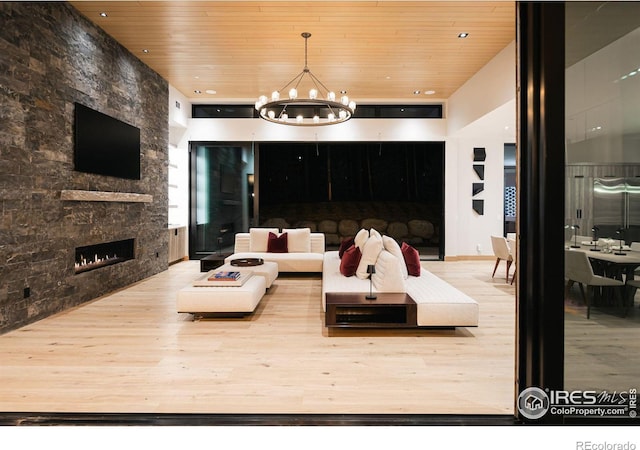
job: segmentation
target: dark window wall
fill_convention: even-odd
[[[363,143],[301,144],[279,143],[279,144],[260,144],[260,201],[263,206],[285,203],[328,201],[412,201],[433,204],[441,204],[443,195],[443,143]]]
[[[258,217],[260,226],[296,226],[314,227],[325,233],[327,248],[338,245],[344,238],[352,236],[360,228],[375,228],[399,241],[406,241],[418,248],[423,258],[444,259],[443,219],[444,205],[444,142],[354,142],[350,143],[264,143],[259,145],[259,186]]]

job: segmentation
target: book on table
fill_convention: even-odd
[[[208,278],[209,281],[236,281],[238,280],[240,276],[240,272],[238,271],[224,271],[220,272],[217,272],[210,276]]]
[[[234,278],[228,277],[216,277],[216,274],[221,272],[214,269],[201,276],[192,283],[194,287],[236,287],[243,286],[246,281],[251,278],[253,272],[248,270],[238,271],[238,276],[233,275]]]

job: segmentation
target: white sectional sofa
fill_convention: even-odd
[[[323,233],[312,233],[309,228],[286,229],[280,230],[276,228],[251,228],[248,233],[239,233],[235,234],[234,253],[225,259],[225,264],[234,259],[251,258],[261,258],[265,261],[277,262],[279,273],[294,272],[322,272],[323,258],[325,251],[325,238]],[[279,235],[287,231],[289,246],[287,253],[275,253],[267,251],[267,241],[269,232]]]
[[[479,306],[476,301],[451,285],[425,269],[421,267],[420,276],[402,275],[398,273],[398,257],[382,251],[375,263],[376,272],[372,277],[373,292],[406,292],[417,303],[417,327],[478,327]],[[322,298],[323,310],[326,311],[326,293],[368,293],[370,289],[370,281],[356,276],[344,276],[340,271],[341,260],[337,251],[329,251],[324,254],[322,281]]]

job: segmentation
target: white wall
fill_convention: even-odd
[[[446,119],[352,119],[345,123],[321,127],[305,127],[285,126],[268,122],[261,119],[191,119],[184,137],[184,141],[204,141],[235,142],[239,141],[272,142],[276,141],[299,142],[338,142],[361,141],[444,141],[446,137]]]
[[[516,90],[516,49],[515,40],[499,53],[449,98],[448,103],[448,135],[453,135],[480,118],[485,116],[515,98]],[[513,119],[515,126],[515,108]]]
[[[492,255],[490,235],[503,235],[504,209],[504,143],[516,143],[516,51],[514,42],[509,45],[450,97],[446,146],[447,151],[445,173],[445,256]],[[484,163],[476,162],[485,166],[485,179],[481,181],[473,170],[473,151],[475,147],[485,148],[486,156]],[[472,208],[472,199],[484,199],[484,215],[478,215]],[[476,195],[472,195],[473,182],[484,183],[484,191]]]
[[[188,226],[188,188],[189,172],[188,143],[183,139],[186,132],[191,112],[191,105],[186,97],[170,85],[169,90],[169,137],[168,160],[168,198],[169,202],[168,221],[169,227]]]
[[[515,143],[515,125],[509,125],[515,121],[516,101],[513,99],[494,111],[479,119],[446,140],[447,153],[445,173],[446,184],[445,189],[445,256],[493,255],[490,235],[503,235],[504,219],[504,143]],[[484,215],[479,215],[472,208],[472,199],[484,199]],[[475,147],[485,148],[486,160],[482,162],[473,162]],[[479,179],[473,169],[473,164],[484,164],[484,181]],[[484,191],[474,196],[472,194],[472,186],[473,182],[484,183]]]

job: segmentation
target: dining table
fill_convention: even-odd
[[[571,248],[575,251],[582,251],[587,253],[592,265],[595,274],[610,277],[625,282],[633,280],[636,274],[636,270],[640,267],[640,251],[635,251],[624,245],[623,246],[617,245],[606,247],[599,246],[592,242],[582,242],[580,246],[575,247],[572,241],[571,243],[565,243],[565,248]],[[625,303],[629,300],[632,307],[633,301],[637,288],[629,285],[625,285],[624,294]]]

